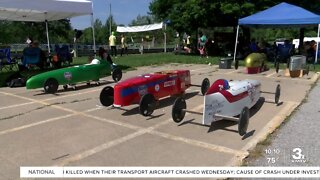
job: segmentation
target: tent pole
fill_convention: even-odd
[[[93,40],[93,44],[94,56],[96,59],[96,48],[95,35],[94,24],[93,9],[93,1],[92,3],[92,7],[91,20],[92,32]]]
[[[320,28],[320,24],[318,24],[318,30],[317,35],[317,39],[316,44],[317,42],[316,49],[315,60],[314,64],[318,63],[317,62],[318,56],[318,51],[319,47],[318,49],[319,45],[318,47],[319,43],[319,40],[318,42],[319,38]]]
[[[238,24],[237,26],[237,30],[236,35],[235,46],[234,53],[233,62],[235,62],[237,50],[237,46],[238,42],[237,44],[238,40],[239,26]]]
[[[167,26],[165,22],[164,29],[165,29],[164,36],[164,52],[166,53],[167,50],[166,45],[166,26]]]
[[[49,57],[51,53],[50,48],[49,34],[48,31],[48,21],[46,20],[45,19],[46,29],[47,43],[48,47],[48,51]]]

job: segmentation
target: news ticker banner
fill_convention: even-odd
[[[76,167],[66,166],[64,167],[20,167],[20,177],[23,178],[213,178],[233,178],[240,177],[253,178],[264,177],[277,178],[320,178],[320,167]]]

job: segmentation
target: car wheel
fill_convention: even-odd
[[[113,70],[112,75],[113,80],[116,82],[120,81],[122,77],[122,70],[118,68],[117,68]]]
[[[150,116],[153,112],[155,108],[156,105],[156,101],[153,95],[151,94],[147,94],[143,96],[140,101],[139,106],[140,114],[142,114],[144,116]]]
[[[276,69],[276,73],[280,72],[279,71],[280,66],[279,68],[280,65],[279,62],[277,62],[275,63]]]
[[[205,95],[208,90],[210,87],[210,82],[208,78],[204,78],[206,79],[203,79],[201,86],[201,91],[202,95]]]
[[[174,122],[179,123],[184,119],[185,115],[185,111],[182,111],[186,109],[186,103],[184,98],[178,97],[175,101],[172,108],[172,117]]]
[[[48,78],[50,79],[47,79],[44,85],[44,91],[47,93],[52,93],[52,94],[56,92],[58,88],[59,85],[57,80],[53,78]]]
[[[275,95],[275,102],[278,106],[279,102],[279,101],[281,93],[281,87],[279,83],[276,88]]]
[[[110,86],[106,86],[108,87],[103,88],[101,92],[100,93],[100,103],[104,106],[109,106],[113,104],[114,100],[114,89]]]
[[[248,125],[249,121],[249,109],[248,107],[244,107],[241,112],[239,119],[238,128],[238,132],[240,136],[242,136],[246,134],[247,132]]]

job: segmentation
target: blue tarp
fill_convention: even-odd
[[[311,12],[308,11],[300,7],[286,3],[283,2],[266,10],[257,13],[247,17],[240,19],[239,18],[238,24],[241,25],[280,25],[278,26],[285,25],[303,25],[320,24],[320,16]]]

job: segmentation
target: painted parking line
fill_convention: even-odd
[[[81,114],[79,113],[72,113],[74,114],[70,114],[62,116],[52,118],[42,121],[38,122],[25,125],[18,127],[16,127],[14,128],[1,131],[0,130],[0,135],[4,135],[10,133],[22,130],[32,127],[33,127],[44,124],[51,122],[52,122],[63,119],[77,115]],[[90,112],[101,108],[99,107],[97,108],[90,109],[86,111],[84,112]]]
[[[236,69],[238,70],[234,70],[229,72],[223,73],[226,74],[230,74],[243,71],[245,69]]]
[[[201,71],[207,69],[212,69],[213,67],[214,66],[211,66],[207,67],[201,68],[190,70],[190,72],[199,71]]]
[[[135,132],[117,139],[108,142],[82,152],[69,157],[58,163],[57,166],[64,166],[70,164],[70,163],[78,161],[103,151],[115,146],[126,142],[130,140],[143,135],[149,132],[154,130],[154,129],[166,124],[172,121],[173,120],[170,119],[163,121],[153,126],[146,128],[139,128],[139,130]]]
[[[12,108],[14,108],[27,105],[33,104],[36,102],[28,102],[26,103],[18,104],[7,106],[0,107],[0,110]]]
[[[28,99],[24,99],[26,100],[33,101],[31,102],[30,102],[18,104],[7,106],[0,107],[0,110],[12,108],[14,108],[27,105],[33,104],[38,102],[42,102],[54,100],[60,99],[64,98],[69,97],[80,95],[86,94],[94,92],[101,91],[102,89],[103,88],[98,88],[100,89],[97,89],[89,91],[81,92],[73,94],[66,95],[50,98],[42,100],[35,100],[30,98]],[[21,97],[23,97],[16,94],[10,93],[10,95],[16,95],[17,98],[17,96]],[[7,92],[0,92],[0,93],[4,94]],[[8,95],[7,93],[6,95]]]
[[[60,99],[64,98],[69,97],[80,95],[91,93],[99,91],[100,91],[104,88],[99,88],[97,89],[91,90],[89,91],[79,92],[72,94],[65,95],[51,98],[45,99],[41,101],[48,101]]]
[[[187,138],[177,136],[166,133],[155,131],[151,131],[148,133],[155,135],[168,139],[185,143],[191,145],[200,147],[214,151],[219,152],[231,154],[242,156],[247,156],[248,152],[239,150],[232,149],[224,146],[217,145],[204,142]]]
[[[274,72],[265,76],[265,77],[269,77],[268,78],[274,75],[279,73],[283,71],[281,70],[279,70],[278,73],[276,72]]]
[[[0,92],[1,93],[6,95],[15,97],[26,100],[37,103],[48,106],[61,110],[75,114],[81,114],[82,112],[77,111],[70,109],[59,106],[54,104],[50,104],[50,103],[39,100],[37,100],[30,98],[14,94],[5,92]]]
[[[69,157],[58,163],[57,166],[65,166],[69,164],[83,159],[98,153],[102,151],[106,150],[115,146],[126,142],[137,137],[141,136],[145,134],[150,134],[162,137],[168,139],[185,143],[190,145],[199,147],[207,149],[214,151],[232,154],[236,156],[242,157],[246,157],[248,152],[239,150],[236,150],[222,146],[212,144],[208,143],[187,138],[177,136],[157,131],[155,129],[159,128],[159,127],[169,123],[173,120],[170,118],[155,125],[147,128],[139,128],[139,130],[135,132],[125,136],[109,142],[100,145]],[[191,109],[191,110],[196,111],[203,109],[203,105],[200,105],[196,107]]]

